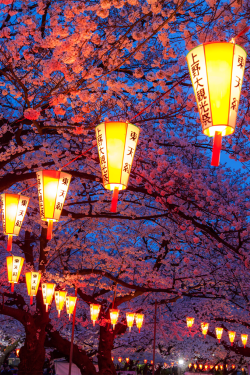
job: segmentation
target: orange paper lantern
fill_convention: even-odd
[[[19,358],[20,349],[18,347],[16,350],[16,356]]]
[[[241,334],[241,339],[244,346],[245,349],[247,343],[248,337],[248,335],[246,334]]]
[[[147,359],[144,359],[144,363],[147,364]]]
[[[111,360],[114,361],[114,357],[111,357]]]
[[[235,365],[232,365],[232,369],[235,369]]]
[[[151,360],[151,364],[153,365],[153,360]]]
[[[46,312],[48,312],[48,306],[51,305],[53,298],[56,285],[57,284],[49,283],[42,283],[42,288],[43,300],[46,307]]]
[[[126,358],[126,362],[129,363],[129,358]]]
[[[201,363],[199,366],[199,367],[202,371],[203,366]]]
[[[207,372],[208,368],[208,365],[205,365],[205,369]]]
[[[131,332],[131,327],[133,326],[134,322],[135,314],[133,313],[126,313],[127,326],[129,327],[129,332]]]
[[[243,372],[246,370],[242,367],[241,370]]]
[[[120,357],[118,357],[118,361],[121,362],[122,360],[122,358]]]
[[[217,327],[215,328],[216,334],[216,336],[220,344],[220,342],[223,332],[223,328],[219,327]]]
[[[218,369],[218,365],[216,365],[215,368],[216,372]]]
[[[33,302],[33,296],[36,296],[37,294],[38,288],[40,283],[41,275],[39,272],[27,272],[25,275],[26,280],[27,292],[30,297],[30,302],[31,306]]]
[[[96,304],[90,304],[90,309],[91,319],[93,322],[93,326],[95,326],[95,323],[98,318],[100,311],[101,306]]]
[[[66,309],[67,313],[69,316],[69,321],[72,313],[73,314],[76,304],[77,300],[77,297],[73,296],[66,296]]]
[[[210,369],[213,369],[213,365],[210,365]]]
[[[236,332],[232,331],[228,331],[229,339],[230,343],[231,341],[231,346],[233,346],[233,343],[235,339]]]
[[[123,190],[127,188],[129,178],[135,153],[140,131],[138,127],[127,122],[106,122],[99,124],[96,128],[96,136],[97,142],[104,188],[113,191],[113,197],[111,207],[111,212],[116,212],[119,190]]]
[[[187,56],[187,61],[201,121],[204,134],[214,138],[214,145],[211,165],[218,166],[219,162],[222,136],[231,135],[235,129],[244,72],[247,53],[241,46],[232,43],[222,42],[213,42],[211,43],[205,43],[196,47],[189,52]]]
[[[25,216],[29,202],[29,198],[19,194],[9,194],[1,194],[2,208],[2,217],[3,231],[5,235],[8,235],[7,251],[11,251],[12,247],[12,236],[18,236]]]
[[[110,309],[110,316],[111,324],[113,325],[113,329],[115,329],[115,326],[118,320],[119,316],[119,310],[115,309]]]
[[[220,365],[220,369],[223,370],[223,365]]]
[[[48,221],[47,239],[50,240],[52,237],[53,222],[59,221],[63,206],[68,190],[71,178],[71,175],[63,172],[50,170],[45,170],[37,172],[37,181],[40,212],[41,219],[44,221]]]
[[[194,318],[192,317],[186,317],[187,328],[188,326],[189,330],[192,326],[194,322]]]
[[[64,305],[66,301],[67,292],[65,291],[55,291],[55,300],[56,308],[58,311],[58,317],[60,317],[60,312],[63,310],[64,306]]]
[[[188,366],[190,369],[192,366],[192,364],[190,362]]]
[[[209,323],[202,322],[201,325],[202,334],[205,336],[203,337],[205,337],[208,331],[209,325]]]
[[[11,283],[11,292],[14,292],[14,284],[18,282],[21,272],[24,261],[24,258],[17,256],[10,256],[6,258],[7,263],[7,267],[8,279],[9,283]]]
[[[196,371],[197,367],[197,364],[194,364],[194,368]]]
[[[140,314],[139,313],[135,314],[135,319],[137,328],[139,329],[139,334],[140,332],[140,330],[142,326],[144,318],[144,314]]]

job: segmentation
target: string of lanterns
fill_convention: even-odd
[[[221,327],[216,327],[215,330],[216,336],[219,342],[219,344],[223,334],[223,328]],[[204,336],[205,337],[208,331],[209,325],[209,323],[203,322],[201,322],[201,330]],[[228,331],[229,340],[231,344],[232,347],[235,340],[236,332],[234,331]],[[187,326],[190,330],[193,325],[194,323],[194,318],[192,317],[186,317],[186,320]],[[244,347],[245,348],[247,343],[248,337],[248,335],[246,334],[241,334],[241,340]]]

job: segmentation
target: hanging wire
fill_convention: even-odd
[[[97,143],[96,144],[92,146],[92,147],[87,150],[83,152],[75,158],[61,167],[59,170],[60,171],[67,166],[76,160],[81,157],[86,153],[95,147],[96,147]]]

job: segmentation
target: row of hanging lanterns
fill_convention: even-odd
[[[207,365],[199,364],[193,363],[195,364],[189,363],[188,367],[189,367],[190,370],[193,367],[196,371],[197,367],[199,370],[203,370],[208,371],[209,369],[212,370],[213,368],[217,371],[218,369],[223,370],[224,366],[222,365]],[[234,364],[231,366],[233,370],[237,367]],[[228,365],[226,365],[225,368],[228,369]],[[244,368],[242,368],[242,371],[244,371]]]
[[[204,336],[205,337],[208,331],[209,325],[209,323],[205,322],[201,322],[201,330]],[[222,337],[223,332],[223,328],[221,327],[216,327],[215,329],[217,340],[218,338],[219,344]],[[231,344],[232,347],[236,336],[236,332],[234,331],[228,331],[229,340]],[[194,323],[194,318],[192,317],[186,317],[186,320],[187,326],[190,330],[193,325]],[[246,334],[241,334],[241,337],[242,343],[245,349],[247,343],[248,337],[248,335]]]

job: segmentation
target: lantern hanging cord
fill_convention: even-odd
[[[18,193],[19,194],[21,194],[27,190],[35,186],[36,184],[37,186],[37,181],[36,183],[32,185]]]
[[[235,43],[235,39],[236,39],[247,33],[250,29],[250,26],[245,27],[238,35],[237,35],[230,40],[230,43]]]
[[[169,89],[165,92],[159,96],[151,103],[143,109],[137,114],[128,121],[130,122],[138,116],[140,115],[156,102],[166,95],[169,92],[175,87],[182,82],[187,78],[187,75],[185,75],[181,80],[177,82]]]
[[[72,163],[76,160],[81,157],[86,153],[95,147],[96,147],[97,144],[94,145],[90,148],[87,150],[83,152],[75,158],[61,167],[59,170],[60,171],[67,166]]]

